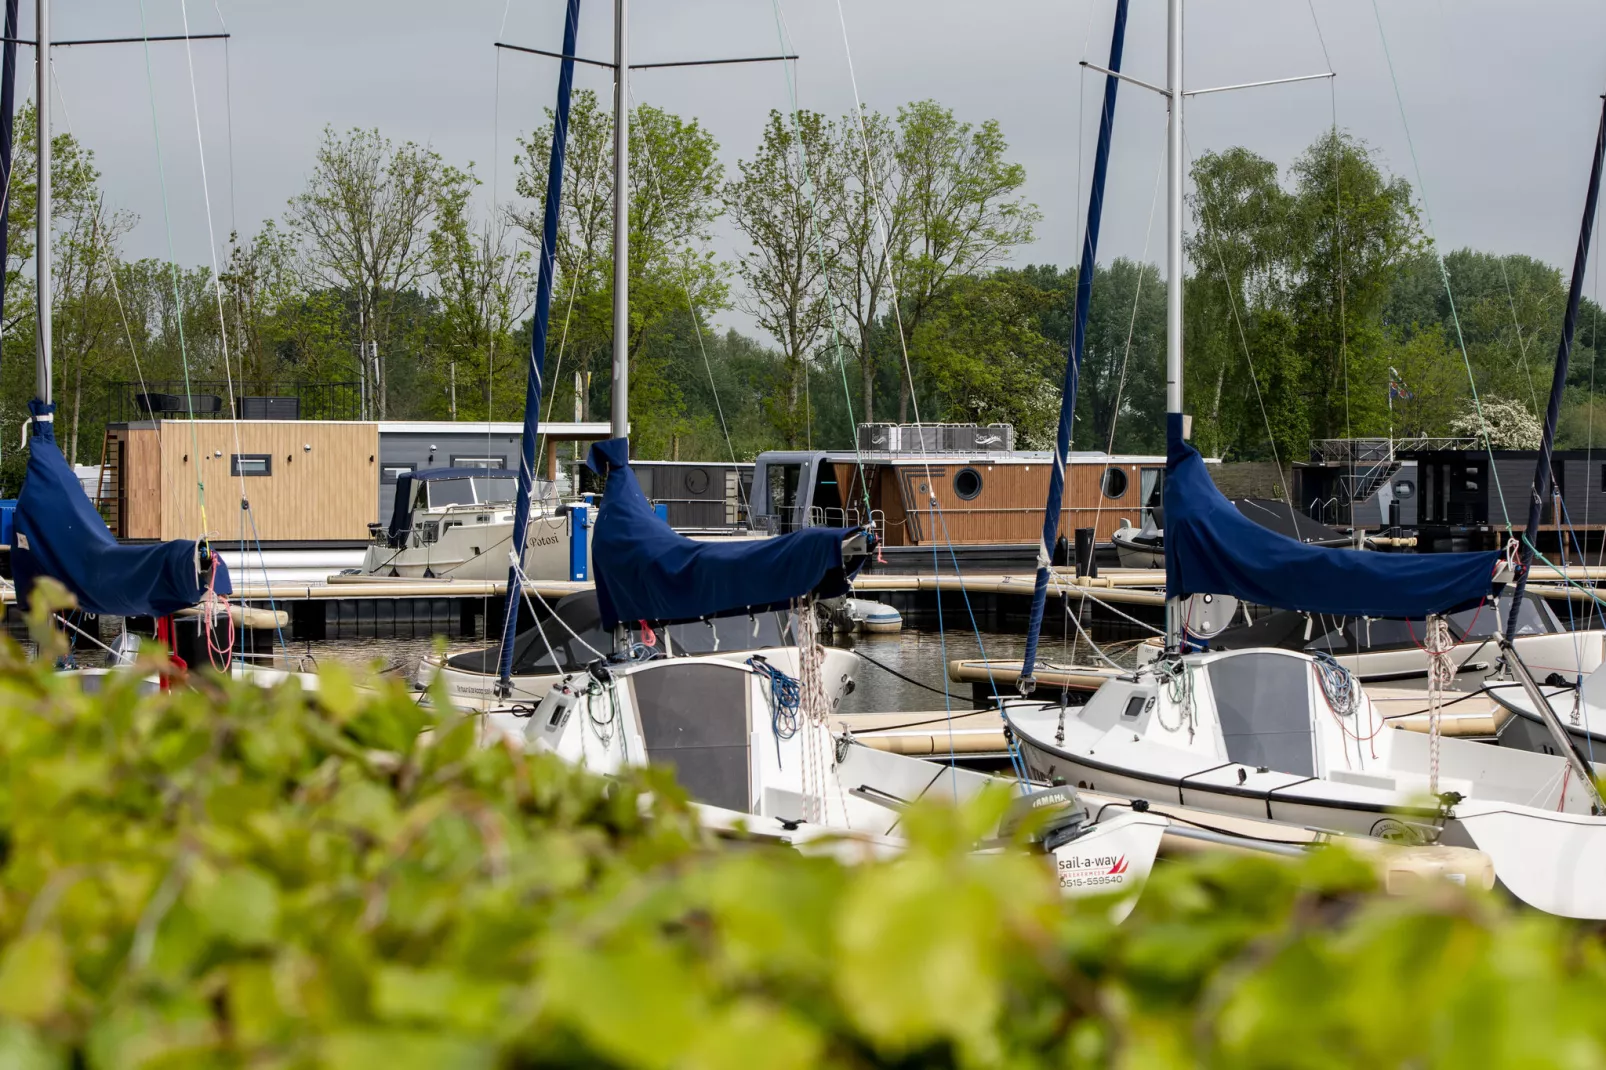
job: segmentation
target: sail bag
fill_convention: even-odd
[[[606,478],[604,497],[593,534],[592,552],[599,606],[605,628],[639,620],[673,624],[741,610],[785,609],[793,599],[814,592],[826,598],[845,594],[862,558],[845,568],[841,545],[860,529],[810,528],[785,535],[760,539],[694,540],[677,533],[653,511],[628,463],[628,440],[615,439],[593,445],[586,466]]]
[[[1181,435],[1181,416],[1168,415],[1168,459],[1164,493],[1167,596],[1176,599],[1198,594],[1231,595],[1243,601],[1280,609],[1355,617],[1416,618],[1473,606],[1490,594],[1502,553],[1387,554],[1309,545],[1270,530],[1244,516],[1215,486],[1200,455]]]
[[[206,590],[197,542],[185,540],[142,545],[118,544],[57,445],[49,416],[55,408],[33,399],[28,405],[34,417],[26,475],[15,513],[15,531],[11,557],[19,604],[25,608],[40,576],[56,579],[76,596],[80,608],[90,613],[119,616],[164,616],[200,603]],[[220,595],[233,593],[225,564],[214,553],[209,559],[216,572],[212,588]]]

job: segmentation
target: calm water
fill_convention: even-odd
[[[1026,641],[1022,634],[949,630],[943,632],[906,629],[899,634],[838,638],[834,645],[856,651],[909,679],[901,679],[869,660],[860,662],[854,693],[843,700],[843,713],[923,711],[970,708],[971,686],[947,682],[947,662],[984,657],[1000,660],[1020,660]],[[421,658],[435,649],[434,639],[353,638],[290,644],[294,654],[309,652],[320,662],[336,661],[373,671],[410,676]],[[1062,663],[1092,660],[1092,652],[1060,635],[1044,635],[1039,654],[1045,660]],[[77,648],[78,663],[85,666],[105,664],[105,653],[81,639]],[[479,645],[473,640],[448,640],[447,649],[454,653]],[[105,633],[110,643],[115,625],[109,621]],[[949,689],[947,697],[942,693],[945,683]],[[12,631],[21,638],[20,628]]]
[[[970,706],[970,684],[949,684],[950,696],[947,700],[941,692],[947,679],[946,665],[949,661],[985,657],[1001,660],[1019,660],[1025,650],[1025,635],[949,630],[944,633],[907,630],[895,635],[876,635],[838,639],[834,645],[855,650],[920,684],[905,681],[867,661],[860,663],[855,692],[843,701],[843,713],[944,710],[947,701],[957,710]],[[314,656],[387,671],[411,674],[421,657],[434,649],[433,641],[425,639],[346,639],[313,643]],[[1054,661],[1086,660],[1089,652],[1065,641],[1062,636],[1045,636],[1040,647],[1041,657]],[[448,649],[454,652],[476,646],[473,641],[453,640]]]

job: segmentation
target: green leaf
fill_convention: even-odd
[[[6,1022],[0,1024],[0,1066],[10,1070],[64,1070],[69,1064],[65,1054],[44,1040],[34,1031],[23,1024]]]
[[[496,1066],[495,1047],[485,1041],[439,1033],[405,1030],[369,1030],[336,1033],[324,1039],[319,1048],[320,1064],[333,1070],[491,1070]]]
[[[71,981],[67,949],[59,935],[48,931],[37,931],[23,935],[9,945],[0,956],[0,1015],[36,1022],[51,1018],[61,1010]]]
[[[269,876],[255,867],[238,867],[227,870],[211,879],[198,879],[192,886],[191,904],[203,928],[212,935],[243,947],[265,946],[272,943],[277,933],[280,911],[279,889]]]

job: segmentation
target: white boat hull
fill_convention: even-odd
[[[404,578],[447,578],[471,581],[498,581],[507,579],[513,526],[512,520],[493,519],[483,523],[465,523],[444,530],[435,542],[398,549],[378,544],[369,547],[361,567],[362,574]],[[568,580],[574,578],[571,574],[572,517],[567,516],[551,518],[531,517],[527,535],[524,573],[533,580]]]

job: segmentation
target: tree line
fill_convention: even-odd
[[[850,445],[853,425],[867,420],[1009,422],[1027,447],[1051,443],[1069,339],[1076,269],[1014,264],[1041,219],[998,122],[968,123],[934,100],[883,113],[771,113],[756,146],[727,174],[716,139],[697,121],[643,103],[631,125],[629,353],[634,446],[641,457],[748,458],[763,448]],[[274,392],[289,382],[340,394],[345,414],[384,419],[521,419],[550,129],[548,122],[519,140],[513,199],[488,205],[473,164],[458,168],[427,147],[369,130],[325,131],[302,190],[251,235],[233,235],[220,270],[128,257],[121,250],[138,219],[112,206],[91,147],[55,134],[53,303],[58,436],[77,463],[96,463],[107,419],[127,418],[127,383],[229,383],[240,396]],[[1302,460],[1313,438],[1474,433],[1486,425],[1496,445],[1527,446],[1545,401],[1566,295],[1560,271],[1528,257],[1461,250],[1440,258],[1424,233],[1409,184],[1358,138],[1331,130],[1285,169],[1241,147],[1192,160],[1185,337],[1188,403],[1200,447],[1223,458]],[[612,116],[594,93],[573,98],[546,369],[551,417],[596,419],[607,412],[612,342]],[[1166,282],[1153,264],[1118,258],[1097,267],[1078,403],[1075,446],[1149,452],[1163,447]],[[18,113],[4,297],[0,425],[16,427],[34,390],[34,111]],[[1598,304],[1585,300],[1562,419],[1562,445],[1592,443]],[[730,309],[746,313],[761,337],[712,327]],[[7,486],[16,487],[20,458],[0,451]],[[736,240],[731,260],[715,251],[721,229]]]

